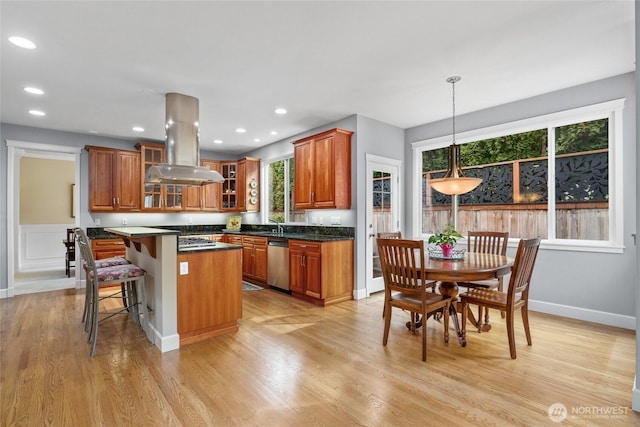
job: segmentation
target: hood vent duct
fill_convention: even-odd
[[[199,141],[199,102],[197,98],[177,93],[166,93],[166,119],[165,128],[166,132],[165,153],[167,163],[150,167],[145,176],[145,184],[154,184],[199,186],[211,183],[220,183],[225,181],[222,175],[205,167],[200,166]]]

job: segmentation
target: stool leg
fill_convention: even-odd
[[[138,306],[138,312],[140,312],[142,317],[142,327],[151,343],[154,343],[154,339],[153,334],[149,325],[149,312],[146,297],[146,291],[145,286],[144,275],[137,280],[137,290],[140,294],[140,298]],[[140,311],[139,307],[141,304],[142,310]]]

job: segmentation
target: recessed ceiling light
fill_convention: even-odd
[[[245,133],[246,131],[246,129],[242,128],[236,128],[235,132],[236,131],[238,133]]]
[[[224,141],[220,139],[216,139],[212,141],[216,144],[222,144],[223,142]]]
[[[276,131],[271,131],[270,134],[274,136],[278,134],[277,133]]]
[[[283,108],[277,108],[275,111],[276,114],[283,115],[287,113],[287,110]]]
[[[260,139],[259,138],[255,138],[254,141],[255,142],[260,142]]]
[[[87,131],[91,134],[98,134],[98,131],[92,130]]]
[[[32,110],[34,109],[30,110],[29,109],[29,113],[36,116],[45,116],[45,113],[43,111],[37,110]]]
[[[32,87],[25,87],[24,90],[25,91],[32,94],[40,95],[44,94],[44,91],[38,88]]]
[[[11,36],[13,37],[9,37],[9,41],[13,44],[19,47],[27,49],[35,49],[36,45],[32,41],[22,37],[16,36]]]
[[[138,132],[144,132],[145,129],[142,127],[138,126],[134,126],[132,129],[133,131]]]

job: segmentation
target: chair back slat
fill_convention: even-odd
[[[381,265],[386,288],[397,291],[413,293],[422,292],[424,272],[422,269],[424,265],[424,245],[423,241],[406,240],[393,238],[391,239],[377,239],[377,242]]]
[[[522,239],[519,244],[512,269],[511,276],[507,293],[507,299],[508,303],[513,303],[522,300],[527,301],[528,297],[529,287],[533,270],[538,252],[540,241],[539,237],[531,239]]]
[[[507,246],[509,234],[508,232],[484,231],[469,231],[468,236],[468,251],[471,252],[487,253],[501,255],[506,255]]]

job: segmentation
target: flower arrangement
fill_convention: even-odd
[[[430,236],[427,243],[438,245],[442,250],[443,256],[447,257],[451,256],[451,252],[456,243],[459,238],[464,238],[461,234],[456,231],[453,224],[446,224],[443,231]]]

